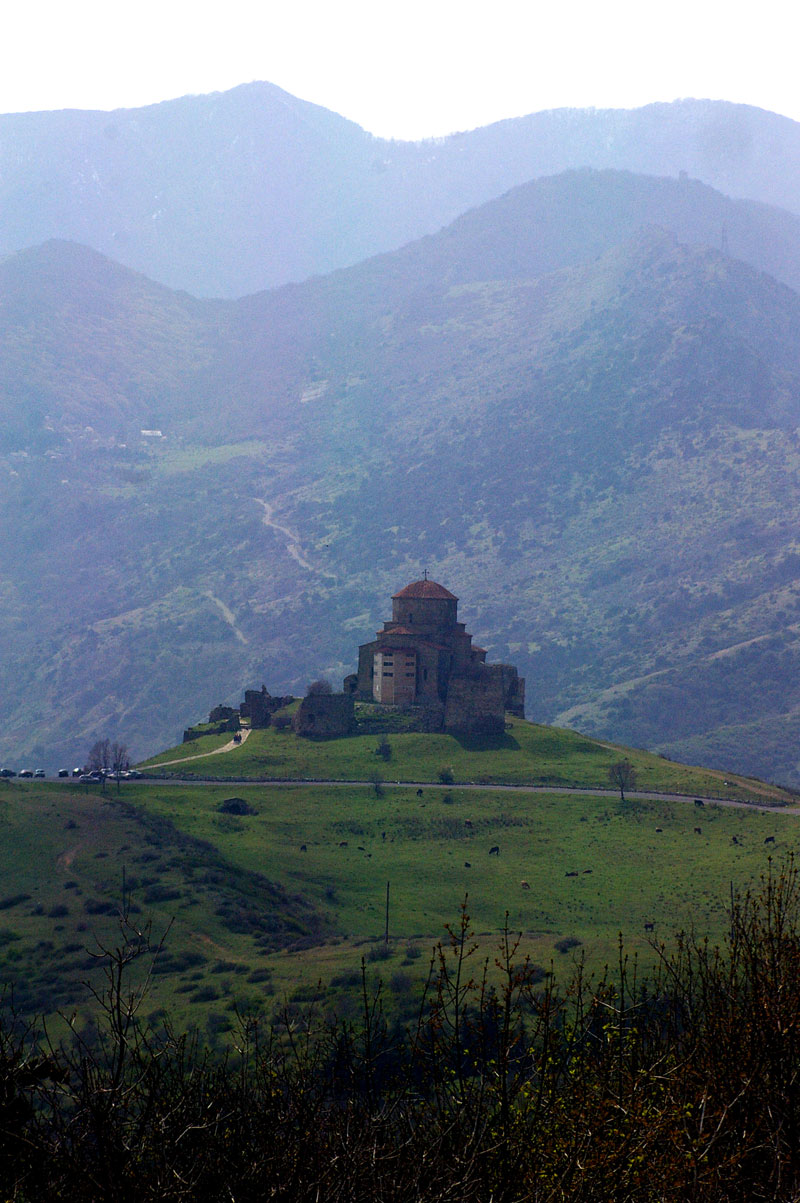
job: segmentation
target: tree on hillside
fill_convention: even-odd
[[[383,737],[375,749],[375,754],[381,758],[385,762],[391,761],[393,750],[391,744],[387,738]]]
[[[612,785],[619,789],[622,803],[625,799],[624,792],[626,788],[631,789],[635,788],[636,784],[636,770],[627,758],[611,765],[608,771],[608,778]]]
[[[95,741],[90,750],[87,759],[88,770],[99,771],[105,774],[111,773],[117,776],[118,792],[119,790],[119,774],[129,767],[129,753],[126,745],[116,740],[112,742],[107,738]]]
[[[129,753],[127,747],[124,743],[117,741],[113,741],[110,747],[110,766],[112,773],[116,776],[118,792],[120,791],[120,781],[122,772],[129,768]]]
[[[309,684],[307,688],[307,696],[315,696],[328,695],[332,694],[333,690],[331,683],[324,679],[317,679]]]
[[[108,738],[104,738],[95,742],[90,749],[87,758],[87,766],[90,771],[105,771],[110,767],[111,759],[111,744]]]

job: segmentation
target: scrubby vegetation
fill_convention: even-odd
[[[415,1024],[391,1027],[362,973],[360,1019],[334,1020],[322,1010],[286,1008],[276,1024],[243,1014],[228,1035],[228,1053],[212,1053],[190,1034],[178,1035],[166,1019],[139,1021],[143,992],[128,990],[127,973],[133,963],[158,957],[142,931],[123,918],[120,942],[105,954],[105,987],[99,994],[101,1020],[58,1047],[6,1017],[0,1032],[0,1189],[7,1200],[223,1200],[481,1201],[740,1200],[794,1201],[800,1186],[800,881],[791,859],[780,873],[767,872],[759,891],[732,899],[727,937],[716,949],[688,933],[659,951],[655,974],[643,982],[621,947],[617,967],[594,980],[578,966],[570,983],[561,989],[526,960],[506,928],[494,961],[479,961],[466,908],[433,957]]]

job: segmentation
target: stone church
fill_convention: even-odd
[[[486,664],[486,651],[472,643],[472,637],[457,619],[458,599],[444,587],[426,577],[402,589],[392,597],[392,620],[386,622],[374,641],[359,647],[358,672],[345,680],[345,691],[360,699],[404,708],[419,707],[426,711],[429,730],[497,732],[503,729],[505,711],[524,717],[524,680],[510,664]]]

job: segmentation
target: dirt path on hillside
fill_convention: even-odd
[[[211,756],[228,752],[242,746],[248,738],[251,732],[251,728],[242,728],[240,732],[241,738],[238,743],[232,739],[226,744],[209,752],[175,759],[168,761],[162,761],[152,767],[156,769],[163,766],[179,764],[200,759],[204,759]]]
[[[276,531],[286,539],[286,551],[300,566],[306,570],[331,579],[336,579],[335,575],[315,567],[309,560],[303,550],[298,535],[285,526],[273,520],[274,507],[265,500],[258,498],[253,499],[264,509],[264,515],[262,521],[264,525]]]

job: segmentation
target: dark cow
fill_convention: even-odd
[[[579,872],[575,871],[569,871],[565,873],[566,878],[567,877],[577,877]]]
[[[741,846],[740,843],[739,838],[735,835],[733,836],[732,837],[732,844],[736,845],[737,846]]]
[[[489,855],[499,855],[499,850],[500,852],[499,846],[495,845],[496,846],[491,847],[489,851]]]
[[[654,922],[645,922],[644,927],[645,932],[654,932]]]
[[[697,807],[704,807],[704,800],[702,799],[695,798],[694,801],[694,805]]]
[[[473,824],[471,820],[467,819],[464,820],[464,825],[469,828],[473,828]]]
[[[422,797],[423,795],[423,790],[419,787],[416,792],[416,796],[418,797]]]
[[[345,841],[341,841],[338,846],[341,848],[347,847],[349,842]]]
[[[693,831],[697,834],[702,834],[702,829],[699,827],[695,827]]]
[[[306,844],[302,844],[300,847],[300,850],[304,852],[307,850],[307,846]]]
[[[469,862],[464,862],[464,867],[467,868],[471,868],[471,863]]]
[[[662,833],[663,831],[664,830],[660,827],[658,827],[655,829],[656,833]]]
[[[583,870],[584,874],[592,874],[593,870],[591,868]]]
[[[775,842],[775,837],[773,836],[768,836],[770,837],[766,837],[764,841],[765,845],[768,844],[774,844]]]
[[[524,890],[530,890],[530,886],[528,882],[526,880],[522,880],[520,884],[521,884],[521,888]]]

